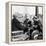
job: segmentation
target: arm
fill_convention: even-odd
[[[16,27],[21,30],[24,30],[26,27],[21,24],[15,17],[12,21],[14,22]]]

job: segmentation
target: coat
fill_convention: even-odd
[[[21,23],[15,18],[13,18],[12,21],[12,31],[23,30],[25,29],[25,27],[21,25]]]

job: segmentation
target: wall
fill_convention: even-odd
[[[46,46],[46,42],[41,42],[41,43],[14,44],[14,45],[12,44],[12,45],[9,45],[5,43],[5,14],[6,12],[5,12],[6,7],[5,6],[7,1],[8,2],[9,0],[0,0],[0,46]],[[18,1],[18,2],[45,3],[46,4],[46,0],[14,0],[14,1]],[[46,25],[46,20],[45,20],[45,25]],[[10,1],[13,1],[13,0],[10,0]],[[46,31],[45,31],[45,34],[46,34]],[[46,11],[46,9],[45,10]],[[46,14],[45,15],[46,15]],[[46,16],[45,17],[46,17]],[[46,18],[45,19],[46,19]],[[45,26],[46,27],[46,26]],[[45,30],[46,30],[46,29]],[[45,37],[46,37],[46,36]]]

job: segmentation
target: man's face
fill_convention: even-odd
[[[16,19],[20,22],[24,23],[24,22],[26,19],[26,17],[22,15],[21,16],[17,16]]]

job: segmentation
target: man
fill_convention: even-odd
[[[36,16],[33,18],[34,24],[33,25],[33,29],[34,29],[32,33],[33,35],[32,34],[33,39],[43,39],[43,36],[42,25],[39,18]]]
[[[23,30],[27,27],[25,26],[27,25],[23,24],[26,18],[24,18],[22,14],[18,13],[14,15],[13,14],[12,25],[12,31]]]
[[[27,27],[26,23],[23,22],[26,20],[26,16],[21,15],[23,14],[18,13],[14,15],[13,14],[12,25],[12,31],[19,31],[17,32],[22,31],[23,31],[21,36],[21,34],[22,33],[12,33],[12,37],[13,36],[17,35],[15,34],[20,35],[20,36],[17,36],[21,38],[18,40],[22,39],[20,40],[24,40],[28,37],[27,33],[24,32],[27,31]]]

